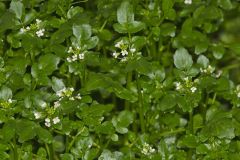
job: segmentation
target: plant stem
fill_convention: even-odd
[[[143,103],[143,98],[141,88],[141,86],[138,75],[136,73],[137,84],[138,96],[139,112],[140,122],[141,130],[144,134],[145,130],[145,122],[144,118]]]
[[[193,111],[190,111],[189,114],[189,126],[188,131],[189,129],[190,134],[194,134],[193,118]],[[188,159],[187,157],[188,160],[192,160],[193,153],[193,149],[191,148],[189,148],[187,155]]]
[[[130,85],[132,81],[132,72],[128,72],[127,75],[127,81],[126,84],[127,82],[126,87],[128,90],[130,87]],[[125,109],[128,110],[130,109],[130,105],[129,101],[125,100]]]
[[[54,160],[54,155],[53,144],[46,144],[45,142],[45,147],[47,151],[49,159],[50,160]]]
[[[18,154],[16,140],[16,135],[15,135],[13,140],[13,144],[14,156],[14,160],[18,160]]]

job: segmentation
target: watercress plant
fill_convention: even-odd
[[[240,81],[239,76],[240,34],[239,30],[240,6],[238,1],[229,0],[111,0],[3,0],[0,3],[0,159],[27,160],[72,160],[76,159],[91,160],[95,159],[104,160],[129,160],[133,159],[176,160],[194,159],[214,160],[218,159],[231,160],[240,158],[240,108]]]

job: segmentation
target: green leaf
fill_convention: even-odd
[[[34,138],[36,135],[36,124],[32,121],[21,119],[20,119],[16,121],[16,133],[18,134],[19,138],[19,142],[23,143],[24,142]]]
[[[201,67],[206,68],[207,68],[207,67],[209,64],[209,59],[203,55],[200,55],[197,60],[197,63],[201,65]]]
[[[133,23],[134,22],[134,18],[133,7],[129,2],[130,1],[123,1],[117,11],[117,19],[119,24]]]
[[[78,41],[82,40],[86,40],[90,38],[92,33],[91,28],[92,27],[88,24],[84,24],[80,25],[74,24],[72,28],[73,32],[73,34],[77,39]]]
[[[94,36],[90,38],[86,41],[85,42],[86,47],[87,45],[87,49],[91,49],[97,46],[97,45],[99,41],[98,37],[96,36]]]
[[[181,70],[190,69],[193,63],[192,57],[185,48],[179,48],[181,49],[177,49],[174,55],[174,63],[177,68]]]
[[[226,10],[229,10],[233,8],[233,6],[231,2],[231,0],[218,0],[218,5],[222,8]]]
[[[161,111],[165,111],[170,109],[174,107],[176,105],[176,101],[175,96],[174,94],[169,94],[165,95],[161,101],[160,100],[159,107]]]
[[[3,141],[9,142],[15,135],[16,127],[16,122],[14,120],[10,120],[6,122],[3,127],[0,131],[0,136],[2,136]]]
[[[195,148],[197,145],[197,140],[195,136],[193,135],[187,135],[185,136],[178,142],[178,146],[182,147]]]
[[[60,58],[53,54],[45,54],[47,55],[43,55],[39,58],[38,67],[39,69],[44,71],[44,73],[48,75],[52,74],[52,72],[56,70],[57,68],[58,70],[58,65],[60,61]]]
[[[142,22],[136,21],[132,21],[134,22],[129,23],[127,27],[127,29],[129,33],[136,33],[144,29],[145,28],[145,24]]]
[[[16,17],[20,20],[22,16],[24,7],[22,3],[19,1],[15,1],[13,0],[10,4],[10,10],[11,10],[15,13]]]
[[[43,128],[39,126],[39,127],[36,128],[36,130],[39,140],[43,141],[45,143],[51,143],[53,140],[53,138],[51,134],[48,130]]]
[[[0,92],[0,99],[7,101],[7,100],[12,98],[12,90],[6,86],[2,86]]]
[[[56,78],[58,77],[53,77],[52,80],[52,89],[56,92],[64,88],[65,88],[65,86],[62,80],[63,79]]]
[[[214,45],[212,48],[212,50],[213,54],[216,59],[221,59],[223,56],[225,52],[225,48],[221,45]]]
[[[160,27],[160,31],[161,35],[166,36],[174,37],[175,35],[176,30],[176,26],[174,24],[170,23],[163,23]]]
[[[239,43],[232,43],[228,45],[228,48],[234,52],[235,54],[240,55],[240,47]]]

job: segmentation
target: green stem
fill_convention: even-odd
[[[45,142],[45,147],[47,151],[49,159],[50,160],[54,160],[54,155],[53,144],[46,144]]]
[[[129,89],[130,87],[130,85],[132,81],[132,72],[128,72],[127,75],[127,81],[126,88]],[[125,100],[125,109],[128,110],[130,109],[130,105],[129,101]]]
[[[189,113],[189,130],[190,134],[194,134],[193,118],[193,111],[192,111],[190,112]],[[187,159],[190,160],[192,160],[193,153],[193,149],[191,148],[189,148],[187,155]]]
[[[18,154],[16,140],[16,136],[15,134],[13,141],[13,146],[14,156],[14,160],[18,160]]]
[[[138,97],[139,111],[140,122],[141,130],[144,134],[145,130],[145,123],[144,116],[143,105],[144,107],[143,102],[143,97],[141,89],[141,85],[139,80],[139,76],[136,74],[137,83]]]

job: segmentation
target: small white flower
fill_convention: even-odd
[[[84,54],[82,53],[83,54],[79,54],[79,59],[82,60],[84,59]]]
[[[36,23],[39,24],[42,22],[41,20],[37,19],[36,18]]]
[[[192,4],[192,0],[185,0],[184,3],[187,4]]]
[[[59,117],[55,117],[54,119],[53,117],[53,123],[56,124],[60,122],[60,121]]]
[[[77,56],[76,54],[72,56],[72,61],[76,61],[78,57],[78,54]]]
[[[63,89],[56,92],[56,95],[59,97],[63,97],[64,95],[64,91],[65,93],[66,88],[63,88]]]
[[[115,59],[116,58],[118,57],[118,53],[116,51],[112,53],[112,55]]]
[[[155,152],[155,149],[150,146],[149,144],[145,143],[144,144],[141,152],[145,155],[149,155]]]
[[[34,111],[34,113],[35,119],[39,119],[41,117],[41,113],[36,111]]]
[[[67,52],[70,53],[74,52],[73,51],[73,48],[70,46]]]
[[[210,65],[209,65],[207,69],[207,70],[209,73],[213,73],[215,69],[215,68]]]
[[[222,74],[222,70],[219,70],[216,75],[216,78],[219,78]]]
[[[193,94],[197,89],[196,87],[195,87],[191,87],[191,89],[190,89]]]
[[[58,108],[60,106],[60,102],[59,101],[55,101],[57,102],[54,102],[54,109]]]
[[[67,57],[67,61],[71,63],[72,62],[72,58],[71,57]]]
[[[69,100],[73,101],[74,99],[75,101],[74,97],[70,97]]]
[[[117,48],[121,48],[122,44],[123,46],[123,41],[122,40],[118,42],[115,44],[116,49]]]
[[[180,82],[176,82],[175,84],[176,88],[176,90],[178,90],[182,89],[182,86]]]
[[[45,126],[50,127],[51,125],[50,120],[51,119],[47,118],[45,120]]]
[[[128,52],[126,50],[122,50],[122,52],[121,50],[122,56],[128,55]]]
[[[69,90],[73,92],[74,90],[74,88],[72,86]]]
[[[82,98],[79,92],[75,98],[77,98],[75,99],[81,100]]]
[[[189,81],[189,77],[185,77],[184,80],[184,81],[188,82]]]
[[[13,102],[12,99],[8,99],[8,103],[12,104],[11,103]]]
[[[136,49],[135,48],[131,48],[130,51],[132,53],[136,52]]]
[[[21,28],[20,31],[21,33],[25,33],[26,31],[26,29],[25,28]]]
[[[37,31],[36,34],[39,38],[40,37],[44,36],[45,29],[41,29]]]
[[[237,95],[238,98],[240,98],[240,92],[238,92]]]
[[[26,30],[29,31],[30,29],[29,25],[28,27],[27,25]]]
[[[43,102],[43,104],[42,102],[40,106],[43,108],[46,108],[47,104],[46,102]]]

